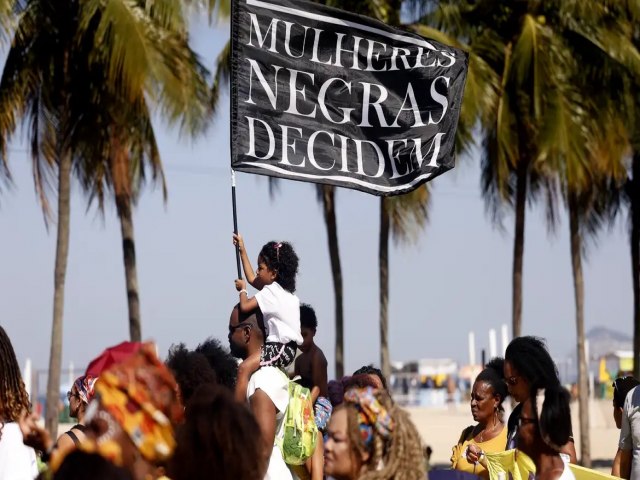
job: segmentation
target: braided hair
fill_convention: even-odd
[[[271,241],[263,246],[259,254],[259,259],[261,259],[269,269],[276,273],[276,280],[280,286],[289,292],[294,293],[296,289],[296,276],[298,272],[298,267],[299,259],[291,244],[287,242],[279,242]]]
[[[426,474],[423,453],[422,441],[419,434],[408,413],[393,403],[389,395],[383,391],[376,391],[376,398],[389,413],[393,420],[394,426],[390,437],[387,441],[374,431],[373,440],[368,449],[363,443],[359,428],[357,407],[349,402],[342,403],[339,408],[347,408],[348,426],[348,436],[354,455],[361,459],[364,453],[369,453],[369,459],[358,476],[359,480],[423,480]]]
[[[24,410],[30,411],[30,405],[24,382],[23,382],[16,355],[10,340],[4,328],[0,326],[0,422],[2,422],[2,426],[0,426],[0,436],[1,438],[3,423],[17,421]]]

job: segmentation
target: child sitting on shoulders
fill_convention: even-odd
[[[271,366],[283,369],[289,366],[294,361],[298,344],[302,345],[300,322],[300,301],[294,293],[296,288],[296,277],[298,270],[298,258],[291,244],[287,242],[269,242],[263,246],[258,256],[257,269],[255,273],[247,255],[242,235],[234,234],[233,239],[240,252],[245,276],[249,284],[259,290],[254,297],[248,298],[245,280],[239,279],[235,280],[236,288],[239,292],[239,308],[242,313],[248,313],[259,307],[262,313],[266,330],[266,341],[259,358],[250,358],[244,361],[256,366]]]

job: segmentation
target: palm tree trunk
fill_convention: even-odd
[[[388,249],[390,228],[389,215],[387,208],[387,201],[383,196],[380,200],[380,222],[379,245],[379,290],[380,312],[380,342],[381,368],[384,375],[387,379],[390,377],[391,371],[388,340],[388,296],[389,292],[388,265]]]
[[[633,375],[636,378],[640,378],[640,274],[640,169],[640,151],[635,151],[633,157],[631,187],[630,191],[631,201],[631,225],[630,244],[632,265],[634,306],[633,321],[634,326],[633,349],[634,360]]]
[[[337,225],[335,207],[335,187],[328,185],[322,185],[322,200],[325,223],[327,230],[327,236],[332,273],[334,291],[335,311],[335,372],[336,378],[342,378],[344,375],[344,334],[343,311],[343,284],[337,230]]]
[[[521,336],[522,324],[522,299],[523,277],[524,240],[525,236],[525,224],[528,172],[528,163],[521,158],[517,171],[515,218],[514,247],[513,259],[512,294],[512,333],[514,338]]]
[[[589,469],[591,465],[589,427],[589,397],[587,371],[587,360],[585,352],[584,313],[584,284],[581,258],[582,250],[579,223],[578,200],[571,192],[568,199],[570,231],[570,240],[576,311],[578,371],[579,408],[580,430],[580,444],[581,448],[580,459],[582,465]]]
[[[141,341],[141,321],[139,299],[139,291],[137,273],[135,247],[134,228],[132,215],[131,200],[128,196],[123,195],[116,198],[116,205],[121,228],[126,283],[128,303],[129,323],[130,337],[131,341],[137,342]]]
[[[54,297],[52,331],[47,388],[45,425],[47,429],[53,436],[57,437],[60,396],[60,388],[62,353],[65,282],[69,247],[70,215],[70,189],[72,160],[69,152],[64,152],[60,157],[58,176],[58,209],[56,254],[54,274]]]

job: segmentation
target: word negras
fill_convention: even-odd
[[[247,55],[239,64],[248,83],[240,88],[240,100],[253,112],[271,111],[272,115],[257,114],[243,115],[244,129],[248,136],[248,145],[243,154],[259,162],[272,161],[289,168],[312,168],[322,174],[329,172],[353,174],[377,179],[386,173],[392,179],[409,175],[425,166],[436,168],[446,133],[438,126],[447,116],[450,107],[449,92],[451,81],[448,70],[456,64],[455,52],[438,50],[426,41],[401,44],[395,38],[393,44],[358,36],[351,31],[325,30],[279,19],[249,13],[245,18],[249,25],[245,48]]]

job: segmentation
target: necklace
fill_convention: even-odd
[[[496,426],[500,425],[500,422],[498,422],[495,424],[490,428],[488,429],[486,426],[478,435],[478,439],[479,443],[483,443],[484,441],[485,436],[485,432],[490,431],[488,432],[493,432],[496,428]]]

